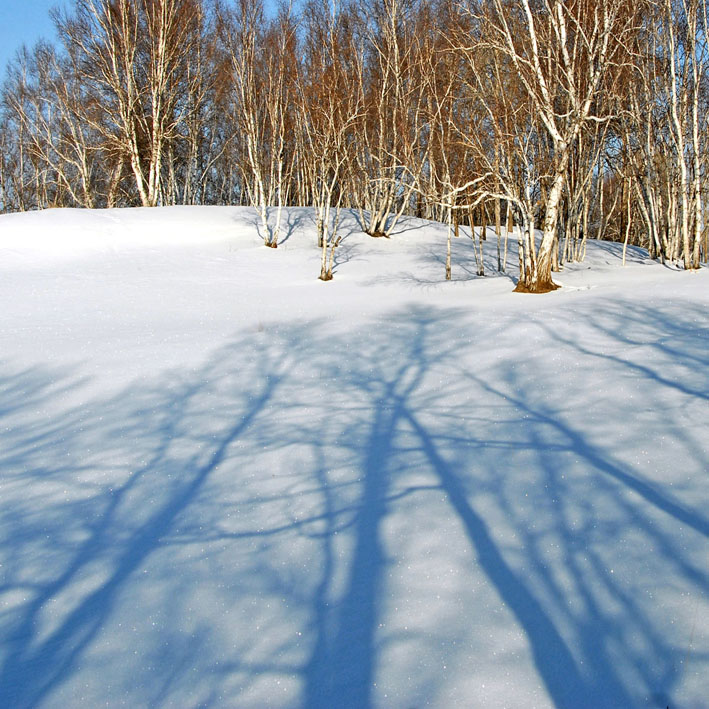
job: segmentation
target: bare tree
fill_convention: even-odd
[[[559,0],[541,0],[533,5],[529,0],[488,0],[468,4],[468,12],[476,20],[481,45],[497,57],[496,62],[509,66],[517,78],[532,109],[538,116],[551,146],[548,174],[542,181],[545,195],[542,240],[535,258],[528,262],[516,289],[531,292],[543,292],[557,288],[551,277],[553,252],[557,236],[557,223],[571,155],[581,133],[589,123],[608,119],[601,93],[612,79],[612,68],[618,64],[625,35],[634,27],[626,0],[576,0],[570,3]]]
[[[90,114],[84,116],[85,122],[101,133],[109,150],[127,157],[142,206],[155,206],[160,202],[164,162],[168,143],[177,137],[184,116],[180,99],[189,51],[199,35],[199,0],[77,0],[74,13],[57,13],[56,19],[60,34],[70,54],[74,57],[85,84],[92,92],[94,105],[101,107],[103,115],[97,118]]]
[[[318,244],[321,249],[321,269],[319,278],[324,281],[332,280],[334,253],[340,242],[338,231],[341,207],[346,194],[348,174],[352,167],[351,147],[355,128],[362,117],[363,109],[360,92],[352,89],[353,82],[361,76],[362,55],[354,43],[350,28],[351,18],[346,10],[341,10],[336,6],[315,0],[307,5],[305,21],[308,32],[305,49],[305,67],[300,86],[300,126],[304,136],[303,146],[309,155],[312,201],[316,211]]]
[[[360,65],[363,73],[356,84],[366,111],[366,119],[360,122],[356,138],[355,167],[358,173],[356,200],[365,232],[374,237],[389,237],[399,219],[408,206],[415,187],[414,175],[421,166],[421,156],[417,149],[422,117],[422,106],[416,52],[416,0],[375,0],[359,4],[357,14],[359,41],[366,51],[365,61]]]

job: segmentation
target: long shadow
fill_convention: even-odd
[[[594,328],[623,347],[622,353],[616,354],[603,349],[595,349],[589,344],[551,330],[541,321],[538,326],[571,350],[588,360],[597,359],[622,372],[640,375],[653,392],[665,391],[682,396],[686,405],[706,401],[709,397],[709,355],[706,347],[709,342],[709,329],[695,324],[702,321],[704,314],[702,308],[689,309],[683,322],[665,317],[661,309],[643,308],[629,302],[620,302],[617,310],[609,311],[596,308],[590,319]],[[538,407],[531,409],[527,401],[508,393],[510,400],[529,415],[557,429],[574,450],[581,453],[594,467],[621,482],[659,509],[705,536],[709,536],[709,519],[696,513],[635,475],[611,455],[591,445],[582,431],[572,429],[557,416],[551,416]],[[642,347],[659,351],[667,364],[667,374],[658,371],[657,367],[634,361],[624,347]],[[477,383],[498,397],[503,395],[499,388],[476,379]],[[695,457],[709,465],[709,459],[704,451],[696,450]],[[670,346],[667,341],[684,343],[684,347]]]
[[[264,705],[283,703],[277,688],[258,690],[274,674],[292,681],[291,697],[306,707],[372,707],[383,703],[377,678],[387,679],[386,648],[412,641],[413,630],[390,634],[384,628],[390,612],[390,566],[422,553],[391,537],[389,522],[400,520],[412,495],[420,509],[447,513],[429,502],[444,497],[463,546],[474,553],[475,561],[459,561],[464,577],[489,586],[508,627],[521,629],[542,688],[557,707],[631,707],[643,693],[673,698],[682,670],[671,665],[679,650],[663,637],[659,608],[635,595],[636,583],[610,575],[601,546],[630,531],[654,549],[646,553],[684,585],[707,590],[707,574],[676,541],[671,529],[683,527],[706,538],[709,526],[704,516],[627,464],[541,396],[558,382],[553,367],[519,371],[509,353],[476,368],[475,343],[505,338],[496,324],[478,324],[466,311],[430,307],[397,309],[379,324],[338,335],[321,324],[278,324],[278,333],[239,338],[195,372],[177,372],[149,387],[131,387],[108,402],[95,401],[89,413],[74,410],[22,435],[4,436],[11,445],[0,457],[31,489],[46,479],[70,479],[71,465],[35,450],[61,440],[78,453],[94,445],[104,446],[107,460],[94,477],[108,475],[112,485],[92,487],[84,500],[46,505],[45,527],[9,515],[2,522],[10,538],[24,542],[0,587],[27,593],[4,640],[7,652],[0,668],[0,705],[27,708],[58,697],[63,684],[73,682],[137,576],[159,550],[179,554],[185,547],[229,550],[213,563],[232,565],[219,599],[258,619],[241,618],[227,651],[217,657],[199,700],[187,700],[183,674],[212,640],[213,627],[197,627],[190,638],[179,638],[159,679],[141,695],[150,705],[236,705],[252,690]],[[704,402],[701,386],[654,376],[654,365],[614,355],[606,360],[591,345],[540,327],[544,340],[583,362],[602,360],[689,400]],[[68,392],[76,377],[28,372],[23,385],[13,376],[0,385],[6,418],[23,414],[22,388],[35,409]],[[19,572],[29,564],[35,538],[50,533],[62,541],[61,560],[46,575]],[[681,339],[688,372],[706,359],[684,322],[668,334]],[[465,663],[465,650],[449,642],[450,628],[438,638],[416,637],[417,649],[442,644],[451,665]],[[423,668],[421,702],[441,703],[446,680]],[[459,608],[463,633],[491,622],[475,604]],[[610,311],[597,325],[602,337],[623,345],[629,333],[614,333]],[[76,515],[84,521],[78,543],[60,534],[60,525]],[[519,494],[524,475],[540,526],[533,527]],[[79,580],[97,562],[106,572],[99,582],[82,591]],[[500,514],[514,534],[516,549],[503,544],[495,526]],[[72,600],[53,626],[45,620],[57,597]],[[123,478],[110,477],[110,459],[116,450],[126,457]],[[660,338],[652,346],[659,358],[674,358],[672,344]],[[564,475],[569,460],[584,471],[572,484]],[[471,655],[483,651],[481,637],[465,637]],[[583,508],[581,530],[570,522],[571,509]],[[92,413],[109,411],[111,421],[91,424]],[[604,510],[609,511],[609,525],[593,536]],[[271,602],[284,604],[283,615],[265,613]],[[210,485],[224,467],[235,478]],[[289,618],[303,634],[281,630]],[[165,587],[173,594],[179,583],[171,578]],[[455,327],[471,337],[450,337]],[[552,537],[558,557],[544,545]],[[625,646],[623,662],[617,662],[618,646]],[[196,571],[184,583],[198,584]],[[121,436],[132,443],[112,446]]]
[[[527,587],[522,577],[514,572],[497,547],[485,523],[468,502],[466,492],[455,473],[440,453],[431,435],[411,411],[406,418],[419,439],[430,462],[437,473],[452,506],[462,521],[477,555],[478,562],[525,632],[538,670],[556,707],[591,707],[604,700],[607,706],[631,706],[631,699],[611,671],[603,677],[604,690],[600,692],[591,687],[580,671],[568,646],[542,605]]]
[[[682,313],[666,312],[664,305],[652,307],[625,300],[619,300],[610,307],[597,308],[593,313],[591,322],[594,329],[625,345],[633,346],[644,345],[664,356],[670,364],[686,366],[690,379],[704,378],[704,389],[694,389],[685,385],[684,393],[704,398],[709,387],[709,329],[705,309],[699,304],[687,304]],[[635,363],[624,357],[621,363],[630,367]],[[672,387],[672,382],[665,379],[661,382]]]
[[[566,441],[569,449],[581,455],[595,469],[605,473],[635,492],[648,502],[677,521],[687,525],[703,535],[709,537],[709,521],[665,495],[646,482],[626,471],[623,465],[613,460],[611,456],[605,454],[589,443],[581,432],[570,427],[559,417],[531,407],[525,399],[503,391],[469,374],[467,375],[488,392],[512,403],[538,423],[542,423],[558,431]]]
[[[385,561],[380,528],[386,514],[387,464],[396,416],[388,415],[382,407],[378,407],[367,446],[367,454],[363,466],[363,477],[361,499],[354,526],[355,547],[353,551],[346,591],[334,610],[330,614],[336,617],[331,621],[321,613],[314,652],[305,671],[305,706],[325,708],[335,706],[370,707],[372,702],[371,693],[375,661],[374,652],[374,639],[381,588],[382,569]],[[329,637],[328,628],[334,626],[334,636]]]
[[[251,392],[242,409],[232,412],[233,424],[218,437],[212,437],[210,450],[197,445],[187,460],[170,455],[171,444],[182,435],[179,430],[191,401],[200,396],[203,377],[220,364],[218,360],[231,354],[232,349],[222,353],[182,389],[167,398],[158,390],[150,406],[167,413],[153,457],[120,487],[111,489],[104,495],[102,516],[92,524],[92,533],[76,551],[73,558],[56,578],[37,588],[34,597],[22,611],[7,642],[6,658],[0,669],[0,697],[4,707],[35,707],[69,677],[84,652],[96,638],[113,609],[116,598],[132,575],[160,545],[181,514],[196,501],[209,476],[224,460],[229,449],[260,414],[282,381],[277,366],[256,385],[259,391]],[[111,571],[96,589],[85,595],[48,635],[36,636],[37,621],[50,602],[68,588],[81,571],[97,559],[112,558]],[[159,504],[152,504],[143,520],[130,529],[122,529],[118,511],[130,494],[140,494],[139,487],[156,483],[154,476],[160,476],[168,492]],[[130,410],[139,394],[130,389],[118,396],[113,406],[122,412]]]
[[[297,231],[301,228],[306,217],[308,215],[294,209],[288,209],[286,212],[285,230],[281,229],[281,233],[279,236],[279,244],[285,244],[293,235]]]
[[[329,372],[347,392],[347,404],[338,420],[345,421],[346,431],[337,431],[338,445],[350,451],[360,470],[360,489],[350,530],[353,540],[353,548],[348,565],[346,586],[337,599],[331,598],[334,569],[331,540],[325,540],[325,565],[324,574],[314,596],[315,639],[311,655],[303,670],[304,678],[303,706],[315,709],[337,706],[367,709],[378,704],[374,692],[378,660],[378,632],[382,618],[381,600],[386,590],[384,585],[385,573],[389,561],[387,541],[383,535],[383,525],[399,499],[416,490],[409,489],[396,493],[391,490],[392,482],[399,474],[401,450],[398,438],[406,416],[406,401],[419,386],[427,370],[424,363],[434,363],[438,357],[425,355],[427,332],[437,325],[436,320],[421,311],[416,311],[416,328],[405,327],[407,347],[417,356],[392,363],[389,343],[381,342],[365,360],[377,364],[361,368],[344,364]],[[328,530],[344,529],[334,521],[347,510],[337,506],[326,496]]]
[[[623,246],[622,242],[615,242],[598,239],[592,239],[591,241],[596,249],[612,256],[618,261],[622,261],[623,250]],[[647,250],[638,246],[628,245],[626,255],[626,259],[630,262],[642,263],[650,260],[649,255]]]
[[[452,282],[467,282],[487,278],[491,279],[502,278],[514,284],[517,282],[517,256],[513,249],[508,248],[507,260],[504,271],[497,271],[496,238],[493,231],[488,227],[488,240],[483,242],[483,256],[484,276],[479,276],[476,258],[477,243],[471,239],[470,227],[461,227],[459,238],[452,237],[451,252]],[[379,282],[408,283],[423,287],[432,286],[446,283],[445,272],[446,257],[445,253],[446,229],[444,225],[429,225],[429,228],[438,228],[441,234],[439,248],[434,248],[429,245],[418,248],[418,260],[422,267],[421,273],[401,272],[388,276],[378,278]]]
[[[347,264],[354,258],[357,251],[357,247],[343,242],[343,244],[336,246],[333,257],[333,266],[332,270],[334,276],[339,272],[340,267]]]
[[[519,533],[527,553],[527,564],[541,584],[547,597],[552,598],[560,618],[565,625],[574,628],[576,653],[594,678],[602,678],[602,682],[596,682],[596,702],[619,707],[632,702],[619,675],[621,665],[630,667],[648,688],[673,686],[677,673],[670,659],[673,650],[633,596],[624,589],[622,584],[591,544],[581,551],[580,539],[584,536],[593,537],[593,525],[587,522],[581,530],[566,509],[569,500],[576,500],[585,494],[578,481],[567,478],[565,457],[559,450],[559,437],[554,427],[530,417],[529,433],[530,445],[537,456],[541,479],[549,496],[541,504],[546,522],[539,531],[519,525]],[[653,540],[668,560],[677,559],[678,571],[694,582],[702,583],[702,574],[680,560],[681,555],[657,533],[650,521],[619,493],[612,479],[595,479],[595,498],[604,499],[608,508],[619,508],[631,525],[642,530],[648,540]],[[562,561],[565,578],[558,573],[548,573],[545,538],[552,534]],[[618,652],[618,648],[630,647],[637,638],[643,638],[654,654],[650,661],[633,651]],[[603,603],[599,589],[613,599],[617,607],[612,608]],[[593,519],[596,502],[585,508],[584,517],[589,521]],[[524,386],[511,372],[510,384],[518,389]],[[622,608],[623,623],[614,622],[618,607]],[[566,601],[571,594],[577,598],[576,609]]]
[[[423,229],[430,225],[430,222],[413,217],[402,216],[391,235],[392,238],[406,233]]]
[[[418,376],[412,370],[412,363],[404,362],[393,378],[373,376],[358,382],[359,393],[366,391],[371,398],[371,419],[364,443],[360,448],[362,477],[361,490],[353,531],[354,543],[346,590],[328,614],[322,614],[322,600],[316,603],[316,614],[319,619],[314,650],[305,668],[304,706],[325,709],[335,706],[367,709],[374,705],[373,693],[376,664],[376,633],[380,616],[380,601],[383,591],[383,574],[387,562],[382,535],[382,525],[388,514],[391,497],[389,492],[392,460],[396,457],[397,432],[405,413],[402,404],[418,384]]]
[[[562,334],[554,333],[561,343],[574,347],[580,354],[603,359],[610,363],[621,365],[625,369],[633,371],[654,382],[663,386],[674,389],[691,397],[705,400],[709,400],[709,389],[698,388],[684,383],[678,379],[669,377],[644,364],[622,356],[613,354],[603,351],[594,351],[590,347]],[[598,329],[609,335],[613,335],[607,328],[597,325]],[[693,378],[698,379],[704,374],[699,370]],[[708,362],[700,360],[696,363],[702,366],[706,366]],[[617,339],[625,340],[623,335],[615,335]],[[672,356],[679,356],[679,352],[675,351]],[[627,345],[634,344],[626,340]],[[652,314],[655,319],[657,314]]]
[[[556,582],[545,558],[537,553],[537,543],[516,507],[508,505],[498,480],[488,481],[484,490],[494,493],[511,525],[516,526],[535,579],[544,593],[534,590],[525,575],[499,547],[483,515],[473,507],[465,481],[447,458],[476,446],[481,448],[503,444],[484,434],[478,441],[437,430],[444,422],[436,417],[436,431],[423,423],[422,413],[428,420],[439,407],[442,411],[442,391],[426,404],[420,386],[424,376],[441,365],[444,372],[456,350],[437,360],[427,353],[440,349],[440,338],[432,336],[427,317],[410,311],[406,319],[410,327],[367,358],[365,378],[350,370],[344,372],[343,384],[372,398],[371,410],[377,427],[391,434],[391,426],[382,426],[379,412],[384,401],[397,418],[396,431],[409,428],[462,524],[482,570],[525,634],[537,670],[555,707],[633,707],[642,689],[630,686],[628,671],[635,673],[654,700],[670,697],[679,676],[672,658],[677,652],[654,626],[655,621],[607,569],[593,548],[586,550],[584,566],[579,565],[576,533],[565,523],[566,505],[574,500],[562,485],[563,473],[557,473],[556,459],[566,451],[581,457],[590,468],[609,475],[609,483],[599,482],[594,498],[614,501],[618,494],[610,479],[628,488],[656,508],[705,535],[707,521],[625,469],[557,415],[535,406],[522,381],[508,378],[510,370],[504,362],[493,370],[506,389],[466,372],[465,376],[480,393],[487,393],[486,402],[497,400],[515,413],[510,423],[524,435],[511,447],[536,455],[543,484],[551,499],[544,512],[560,545],[582,609],[572,614],[568,609],[568,589]],[[363,585],[356,581],[360,577],[358,553],[365,549],[369,558],[380,559],[381,541],[371,542],[385,515],[377,497],[384,491],[366,485],[362,503],[371,505],[373,516],[364,517],[370,525],[364,530],[357,524],[357,543],[349,586],[338,627],[348,628],[348,633],[334,634],[334,643],[320,642],[305,672],[308,683],[305,705],[323,706],[338,696],[322,692],[322,674],[342,672],[335,680],[340,706],[371,706],[374,701],[365,684],[372,679],[372,657],[376,657],[377,641],[370,628],[375,619],[367,610],[380,590],[377,569]],[[616,503],[629,529],[639,528],[683,578],[704,589],[707,575],[681,558],[683,553],[631,504],[622,499]],[[381,399],[372,383],[380,382],[391,351],[411,364],[400,372],[400,384],[389,379],[389,391],[398,393]],[[643,650],[627,650],[622,664],[617,664],[616,651],[634,637],[643,637]],[[604,593],[625,609],[625,620],[620,624],[601,597]],[[342,623],[357,606],[362,607],[362,629]],[[391,460],[390,470],[397,470],[401,451],[389,445],[384,455]],[[416,371],[412,386],[403,384],[408,372]],[[447,407],[452,420],[456,418],[457,404]],[[339,649],[349,641],[353,643],[344,656]],[[395,511],[390,497],[387,515]],[[359,663],[361,673],[348,668]],[[378,447],[372,439],[368,446]],[[551,440],[542,431],[551,432]]]

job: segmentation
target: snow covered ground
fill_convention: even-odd
[[[470,238],[454,241],[453,282],[444,282],[445,228],[414,220],[404,221],[391,240],[364,237],[353,214],[345,217],[334,282],[322,284],[310,210],[289,210],[280,249],[261,247],[255,212],[237,208],[174,208],[96,212],[59,210],[0,218],[0,707],[332,707],[709,708],[709,272],[672,272],[633,250],[623,270],[618,245],[590,242],[587,261],[557,275],[563,289],[543,296],[515,295],[510,277],[476,278]],[[495,242],[486,242],[488,273],[494,272]],[[510,274],[517,258],[510,244]]]

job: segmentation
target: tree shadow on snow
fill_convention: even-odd
[[[230,449],[256,419],[279,385],[280,376],[277,362],[248,391],[238,391],[212,433],[199,426],[201,399],[212,387],[236,386],[232,373],[222,368],[232,354],[229,347],[185,381],[161,381],[152,390],[135,386],[88,413],[84,407],[62,412],[58,422],[52,421],[49,431],[19,440],[25,433],[10,429],[10,451],[17,447],[28,450],[26,460],[2,460],[3,470],[9,463],[19,472],[6,476],[16,488],[30,487],[33,482],[59,477],[63,486],[72,480],[89,493],[64,504],[59,493],[38,495],[39,510],[28,506],[14,518],[4,518],[3,532],[10,545],[21,542],[32,552],[41,538],[49,540],[51,555],[61,558],[64,566],[49,573],[45,569],[17,584],[32,596],[20,611],[2,621],[4,660],[0,669],[0,697],[4,706],[31,707],[43,701],[75,670],[112,613],[118,594],[125,593],[133,578],[173,530],[180,516],[197,501],[214,470],[225,460]],[[126,469],[118,483],[104,486],[88,477],[84,482],[77,474],[89,472],[80,465],[67,468],[58,460],[75,457],[78,447],[94,444],[103,456],[114,446],[125,456],[134,448],[145,454],[135,468]],[[55,396],[54,376],[48,374],[44,383],[33,371],[12,378],[12,386],[25,390],[48,388],[48,399]],[[41,620],[53,603],[69,592],[68,610],[40,633]],[[23,563],[36,561],[16,552],[5,577],[10,579],[14,570],[23,577]],[[101,466],[100,456],[90,472],[99,479],[110,472],[110,465]],[[99,583],[80,583],[86,571],[93,569]],[[49,558],[48,549],[35,553]],[[92,415],[102,422],[97,427]]]
[[[628,303],[601,308],[597,300],[575,313],[599,339],[582,339],[527,314],[501,328],[461,310],[413,307],[395,311],[382,326],[337,334],[320,323],[273,324],[258,334],[239,334],[195,370],[166,372],[154,381],[72,407],[69,395],[87,384],[78,371],[5,370],[0,426],[2,592],[9,601],[0,615],[0,704],[16,708],[59,703],[94,682],[94,699],[147,705],[360,707],[444,704],[468,681],[486,681],[487,634],[499,638],[500,663],[510,655],[504,640],[517,629],[524,639],[515,681],[542,685],[541,699],[559,707],[628,707],[646,701],[673,705],[688,663],[709,660],[679,641],[661,605],[643,584],[664,574],[680,592],[707,594],[709,583],[697,550],[706,549],[709,521],[691,503],[693,490],[671,489],[626,455],[621,440],[605,439],[603,425],[616,407],[627,415],[629,402],[613,395],[613,382],[646,397],[648,421],[626,421],[628,437],[660,423],[680,456],[706,464],[692,431],[685,430],[681,410],[707,404],[707,330],[695,327],[701,308],[683,318]],[[519,358],[517,327],[563,358]],[[424,573],[437,555],[457,573],[459,587]],[[611,384],[594,404],[588,377],[603,373]],[[477,356],[492,340],[500,353],[494,358]],[[558,372],[557,361],[577,362],[579,368]],[[485,701],[468,691],[464,701]]]

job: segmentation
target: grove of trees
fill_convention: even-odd
[[[552,270],[583,257],[587,238],[598,237],[646,247],[654,259],[696,270],[708,254],[709,57],[707,0],[305,0],[297,5],[264,6],[263,0],[76,0],[53,16],[59,41],[22,49],[8,67],[0,99],[0,212],[59,207],[101,207],[200,204],[253,205],[259,212],[265,244],[278,246],[283,206],[314,206],[322,255],[322,279],[330,277],[341,208],[358,209],[363,229],[373,237],[389,237],[403,214],[446,222],[452,235],[464,224],[494,225],[498,236],[515,228],[520,267],[518,290],[537,292],[553,289]]]

